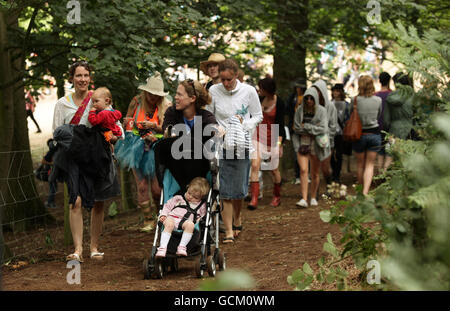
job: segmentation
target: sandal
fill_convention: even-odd
[[[234,237],[225,237],[223,240],[223,244],[230,244],[234,243],[235,240]]]
[[[82,263],[83,261],[83,257],[77,254],[78,253],[75,253],[71,254],[66,257],[66,261],[70,261],[74,260],[79,262]]]
[[[234,237],[237,238],[242,231],[243,228],[242,225],[238,226],[233,225],[232,227],[234,232]]]
[[[101,260],[104,258],[104,253],[98,252],[91,252],[90,258],[92,259]]]

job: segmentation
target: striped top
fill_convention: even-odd
[[[228,119],[227,125],[225,129],[226,133],[224,137],[224,148],[228,150],[232,149],[236,149],[237,153],[241,153],[245,151],[245,149],[252,152],[253,150],[250,138],[249,132],[245,130],[243,125],[237,116],[233,116]]]

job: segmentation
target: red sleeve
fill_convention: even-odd
[[[114,115],[115,119],[116,117],[116,121],[121,119],[122,117],[122,115],[120,111],[118,110],[115,110],[113,111]]]
[[[103,118],[101,112],[97,113],[96,111],[90,111],[89,113],[88,120],[91,124],[93,126],[100,124],[103,122]]]
[[[116,124],[113,125],[115,125],[113,129],[112,130],[113,135],[118,136],[116,137],[122,136],[122,132],[120,127]]]

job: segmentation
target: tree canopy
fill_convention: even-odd
[[[372,9],[367,5],[369,1],[344,0],[340,1],[322,0],[273,1],[263,0],[216,0],[212,1],[150,0],[102,0],[80,1],[40,0],[0,0],[0,58],[2,70],[0,77],[0,151],[29,150],[23,87],[37,88],[49,83],[47,77],[54,77],[58,86],[59,96],[63,95],[69,65],[76,59],[88,60],[94,67],[94,86],[105,86],[112,90],[114,101],[123,112],[137,90],[137,86],[155,71],[160,71],[168,81],[166,88],[173,91],[176,87],[172,82],[166,69],[186,64],[194,69],[213,52],[220,52],[239,61],[247,74],[257,79],[265,74],[245,66],[249,60],[272,55],[274,60],[274,76],[277,81],[280,94],[284,97],[288,94],[292,81],[299,77],[307,78],[306,61],[308,55],[316,55],[322,51],[323,44],[339,40],[353,47],[366,47],[374,38],[391,40],[388,33],[376,24],[369,24],[367,18]],[[378,0],[380,11],[382,21],[400,21],[405,25],[415,25],[419,35],[432,27],[446,32],[449,26],[448,5],[445,1]],[[5,156],[0,162],[0,176],[6,176],[11,159]],[[28,154],[27,159],[28,165],[20,168],[25,176],[32,171],[31,158]],[[265,32],[268,36],[260,42],[250,35],[255,31]],[[233,43],[238,37],[240,44]],[[383,48],[391,48],[388,43]]]

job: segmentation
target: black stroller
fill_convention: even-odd
[[[226,261],[225,254],[219,248],[219,210],[220,204],[218,192],[215,188],[214,181],[217,176],[214,163],[204,158],[198,159],[173,159],[171,151],[172,145],[178,138],[168,138],[157,142],[154,148],[155,152],[156,175],[161,188],[161,196],[159,204],[159,211],[163,208],[165,202],[177,194],[184,193],[189,182],[196,177],[206,177],[210,183],[210,191],[205,199],[207,212],[205,216],[196,225],[192,238],[187,245],[187,257],[180,257],[175,254],[182,235],[182,230],[174,230],[167,247],[166,257],[160,258],[155,257],[163,227],[162,223],[158,222],[156,229],[152,248],[149,257],[143,260],[144,279],[155,277],[161,279],[169,271],[174,272],[178,271],[178,259],[200,256],[195,261],[195,275],[200,278],[204,276],[205,270],[213,278],[217,272],[216,264],[221,272],[226,269]],[[183,150],[184,155],[188,154],[190,150]],[[214,251],[211,250],[214,244]]]

